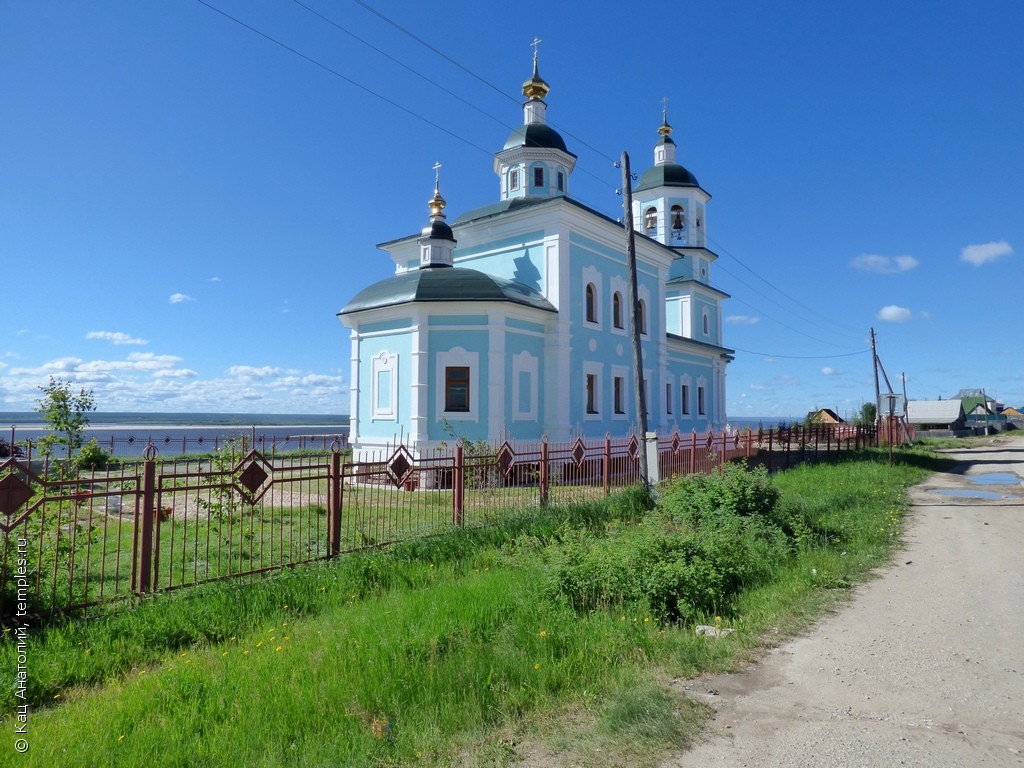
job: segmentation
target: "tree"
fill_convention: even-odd
[[[870,426],[874,424],[876,419],[876,407],[875,403],[870,402],[866,402],[862,404],[857,420],[857,423],[862,426]]]
[[[81,388],[76,395],[71,382],[65,382],[59,378],[50,377],[48,385],[38,387],[44,395],[39,399],[36,411],[41,414],[47,423],[47,428],[58,434],[44,436],[40,441],[41,452],[47,456],[52,454],[55,446],[62,445],[66,451],[66,458],[70,461],[77,450],[82,446],[84,429],[89,423],[88,412],[95,411],[94,393]]]

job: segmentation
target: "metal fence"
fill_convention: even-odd
[[[150,445],[141,459],[94,471],[74,471],[64,462],[13,457],[0,460],[0,623],[81,609],[121,598],[272,570],[466,526],[483,526],[512,511],[597,499],[639,480],[639,439],[577,439],[563,443],[506,441],[497,446],[461,445],[420,456],[401,445],[355,464],[337,441],[325,451],[303,455],[236,445],[206,458],[162,459],[156,446]],[[728,460],[741,458],[776,469],[872,443],[873,430],[792,429],[753,433],[672,435],[657,440],[659,476],[715,472]]]

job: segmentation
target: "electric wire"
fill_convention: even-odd
[[[353,79],[324,63],[204,0],[196,0],[202,5],[244,28],[368,94],[490,157],[493,152],[415,111]],[[509,127],[505,122],[410,67],[323,14],[298,0],[293,0],[294,3],[331,26],[357,40],[389,60],[421,78],[505,128]],[[354,0],[357,4],[472,77],[511,101],[518,103],[517,99],[371,6],[362,0]],[[816,317],[817,312],[783,291],[744,263],[715,239],[707,238],[724,254],[736,261],[741,267],[773,289],[777,293]],[[784,328],[816,342],[830,346],[840,346],[810,335],[771,316],[737,299]],[[551,123],[551,125],[616,166],[619,162],[574,134]],[[771,297],[758,290],[719,264],[718,268],[730,275],[763,298],[785,310],[790,311]],[[585,168],[577,168],[610,188],[616,187],[602,177],[592,173]],[[753,354],[761,354],[773,357],[793,357],[785,355],[739,350]],[[844,355],[823,355],[804,358],[809,359],[835,357]],[[853,355],[864,354],[860,351],[845,354]],[[847,331],[845,327],[832,323]]]
[[[353,0],[359,5],[441,57],[464,72],[500,94],[519,104],[519,99],[510,95],[501,88],[487,80],[404,27],[397,22],[371,6],[363,0]],[[615,159],[609,156],[602,151],[554,123],[549,123],[556,129],[564,133],[592,151],[609,161],[615,163]]]
[[[399,110],[464,143],[490,156],[490,151],[422,115],[377,92],[327,65],[260,30],[204,0],[195,0],[199,3],[244,28],[275,44],[330,74]]]

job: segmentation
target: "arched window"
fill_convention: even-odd
[[[672,232],[675,240],[682,240],[685,228],[685,215],[683,207],[679,205],[672,205],[671,212]]]
[[[613,324],[615,328],[623,329],[622,295],[617,290],[613,295],[612,305],[613,319]]]
[[[533,187],[544,187],[544,169],[541,165],[533,168]]]
[[[564,176],[563,171],[559,170],[556,177],[557,183],[557,190],[560,192],[564,191]]]
[[[656,208],[652,207],[646,210],[644,214],[644,233],[652,237],[657,236],[657,212]]]
[[[585,291],[585,314],[587,322],[597,323],[596,308],[596,293],[593,283],[587,283]]]
[[[709,331],[709,317],[706,309],[703,313],[702,323],[704,335],[708,335]]]
[[[644,299],[640,299],[638,305],[638,320],[639,330],[641,334],[645,334],[648,332],[647,327],[647,317],[646,319],[647,309]]]

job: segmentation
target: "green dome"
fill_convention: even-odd
[[[476,270],[462,267],[431,267],[411,271],[386,279],[368,287],[355,296],[338,314],[343,315],[384,307],[416,302],[449,302],[474,301],[511,302],[553,312],[556,308],[536,290],[516,281],[492,276]]]

